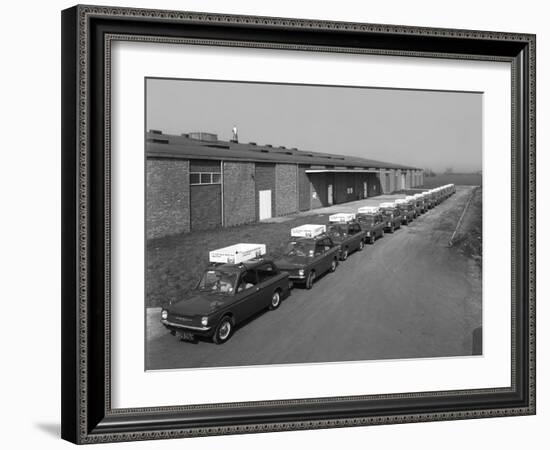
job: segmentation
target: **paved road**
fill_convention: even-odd
[[[147,369],[235,366],[241,365],[295,363],[472,355],[479,351],[481,322],[481,272],[475,262],[446,246],[472,189],[464,187],[457,190],[456,194],[409,225],[354,254],[339,266],[336,272],[319,279],[311,291],[295,288],[278,310],[262,313],[237,330],[225,345],[217,345],[204,341],[192,343],[182,341],[166,332],[159,323],[159,308],[147,311]]]

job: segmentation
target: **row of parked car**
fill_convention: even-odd
[[[300,284],[310,290],[319,276],[336,270],[340,261],[345,261],[352,252],[362,250],[366,244],[372,244],[387,232],[392,233],[434,207],[455,192],[455,186],[450,184],[421,192],[375,206],[360,207],[356,213],[341,213],[330,215],[328,224],[308,224],[290,229],[290,238],[281,256],[275,260],[266,257],[266,246],[262,244],[248,244],[242,243],[211,251],[209,255],[210,265],[203,274],[192,295],[185,299],[172,303],[161,310],[161,323],[173,334],[185,340],[194,340],[198,337],[211,338],[217,345],[226,342],[237,325],[264,309],[277,309],[283,299],[289,295],[294,284]]]

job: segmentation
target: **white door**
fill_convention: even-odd
[[[330,183],[327,187],[327,201],[329,205],[332,205],[333,203],[333,185],[331,184]]]
[[[363,198],[367,198],[368,197],[367,182],[363,182]]]
[[[271,190],[264,190],[259,192],[259,219],[262,220],[267,219],[272,217],[271,206]]]
[[[406,178],[405,174],[402,174],[401,177],[401,188],[403,191],[406,187]]]

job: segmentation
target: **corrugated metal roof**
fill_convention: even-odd
[[[254,143],[240,143],[225,141],[202,141],[190,138],[186,135],[169,135],[154,133],[147,133],[146,153],[148,158],[209,159],[232,161],[286,163],[320,166],[319,168],[335,168],[343,169],[364,168],[409,169],[419,170],[418,168],[356,157],[326,153],[305,151],[294,148],[276,147],[269,145],[258,145]]]

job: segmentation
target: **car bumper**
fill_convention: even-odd
[[[175,334],[177,333],[180,334],[187,333],[200,336],[211,336],[213,333],[213,327],[209,326],[197,326],[185,325],[170,321],[161,319],[161,323],[169,330]]]
[[[293,275],[289,275],[289,280],[293,281],[294,282],[303,282],[305,281],[307,277],[306,274],[302,275],[299,275],[295,274]]]

